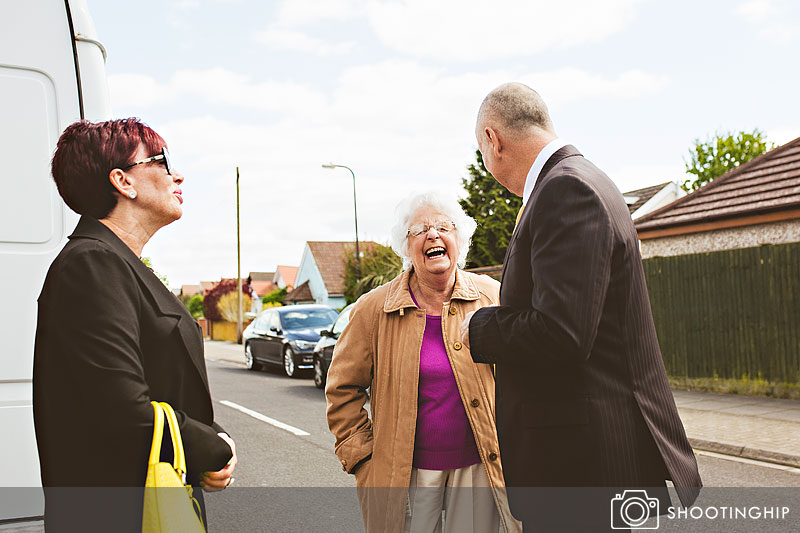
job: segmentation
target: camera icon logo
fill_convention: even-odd
[[[611,529],[659,529],[659,500],[655,498],[650,498],[645,490],[626,490],[621,494],[617,494],[611,501]],[[652,518],[656,519],[651,525],[645,523]]]

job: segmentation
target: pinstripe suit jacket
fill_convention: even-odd
[[[693,453],[688,442],[670,390],[652,318],[637,237],[626,203],[612,181],[572,146],[565,146],[548,159],[510,242],[505,259],[499,306],[478,310],[470,322],[470,348],[474,361],[496,363],[496,401],[498,433],[506,480],[510,487],[614,487],[663,485],[665,477],[674,481],[684,505],[694,501],[702,485]],[[512,501],[512,509],[516,514],[521,503]]]

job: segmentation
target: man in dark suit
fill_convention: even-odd
[[[463,341],[470,345],[473,361],[496,364],[497,425],[504,471],[513,513],[529,528],[544,530],[609,530],[611,499],[625,488],[649,488],[662,503],[660,513],[666,512],[665,478],[673,481],[684,506],[694,502],[702,483],[671,393],[654,328],[636,232],[622,195],[608,177],[571,146],[557,138],[545,104],[536,92],[523,84],[509,83],[496,88],[484,99],[477,118],[476,135],[486,168],[508,191],[523,197],[523,207],[505,256],[499,306],[480,309],[463,321]],[[581,492],[570,487],[607,488]],[[544,491],[540,487],[562,487]]]

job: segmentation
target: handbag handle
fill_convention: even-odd
[[[186,471],[186,464],[184,451],[177,418],[171,406],[165,402],[161,402],[151,401],[154,411],[154,424],[153,437],[149,461],[149,464],[153,465],[160,462],[160,454],[163,435],[163,427],[165,417],[168,424],[173,447],[173,467],[181,476],[183,483],[185,483]]]
[[[166,417],[169,427],[173,448],[173,468],[182,475],[184,484],[187,470],[185,455],[178,421],[173,409],[167,402],[159,402],[166,415]]]

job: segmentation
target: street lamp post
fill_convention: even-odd
[[[353,182],[354,216],[355,214],[355,230],[356,272],[356,276],[357,280],[360,280],[361,271],[360,266],[360,257],[358,233],[357,210],[355,176],[353,170],[347,166],[330,163],[326,164],[323,164],[322,167],[327,169],[342,168],[347,169],[351,174]]]
[[[239,195],[239,168],[237,165],[236,170],[236,197],[237,241],[237,343],[242,344],[242,327],[243,325],[242,300],[241,268],[240,223]]]

